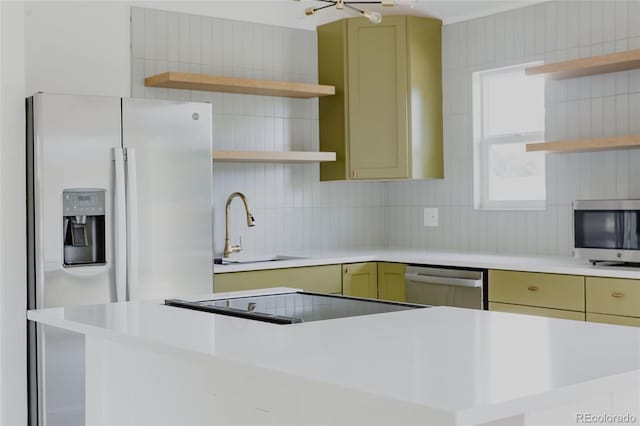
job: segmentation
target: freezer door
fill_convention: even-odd
[[[191,103],[136,99],[123,99],[123,145],[127,153],[128,241],[128,292],[132,299],[162,298],[212,293],[212,174],[211,105],[204,103]]]
[[[106,303],[114,300],[113,254],[113,151],[121,146],[121,117],[120,98],[38,94],[27,101],[27,126],[28,240],[28,301],[30,309],[87,304]],[[82,335],[54,328],[29,324],[29,410],[30,424],[50,426],[84,424],[84,339]],[[63,267],[65,228],[63,213],[63,189],[104,189],[104,223],[105,251],[99,265]]]

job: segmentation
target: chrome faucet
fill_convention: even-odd
[[[245,195],[239,192],[233,192],[228,198],[226,204],[226,214],[225,218],[226,232],[225,239],[224,256],[225,258],[229,257],[232,253],[238,252],[242,250],[241,243],[237,245],[231,246],[230,241],[230,224],[229,219],[231,202],[232,202],[234,198],[239,197],[243,202],[246,214],[247,224],[248,227],[252,227],[255,226],[255,220],[249,209],[246,197]]]

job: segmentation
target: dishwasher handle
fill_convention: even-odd
[[[405,273],[405,282],[410,281],[414,282],[438,284],[456,286],[469,287],[478,288],[483,286],[483,279],[478,279],[460,278],[439,276],[416,273]]]

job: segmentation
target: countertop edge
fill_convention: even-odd
[[[214,265],[214,274],[257,271],[342,264],[369,262],[383,262],[413,264],[421,265],[503,270],[526,272],[546,273],[616,278],[640,279],[640,268],[634,268],[626,266],[614,266],[592,265],[587,262],[583,263],[571,257],[540,257],[512,256],[484,253],[455,253],[430,251],[364,250],[359,252],[332,255],[328,253],[319,252],[310,254],[303,258],[270,262],[260,262],[240,264]]]

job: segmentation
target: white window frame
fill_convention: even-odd
[[[489,199],[489,185],[490,179],[489,172],[490,150],[492,145],[505,144],[516,144],[540,142],[544,141],[546,131],[524,132],[485,137],[486,120],[485,113],[488,101],[488,94],[484,92],[484,77],[489,74],[494,76],[500,73],[511,73],[515,69],[525,68],[541,64],[540,62],[535,62],[495,69],[486,70],[473,73],[473,130],[474,138],[474,208],[482,210],[544,210],[546,206],[546,200],[493,200]]]

